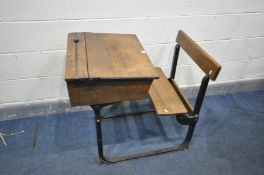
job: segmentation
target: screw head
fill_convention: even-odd
[[[79,42],[79,39],[74,39],[74,42],[77,43]]]

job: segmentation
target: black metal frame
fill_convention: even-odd
[[[177,151],[187,149],[190,142],[192,138],[195,127],[199,117],[199,114],[203,101],[208,84],[210,78],[206,75],[202,80],[201,84],[195,104],[194,111],[189,113],[180,115],[176,115],[176,118],[179,123],[183,125],[188,125],[189,127],[185,138],[181,144],[171,147],[140,153],[132,155],[125,156],[114,158],[109,158],[105,157],[103,149],[103,139],[101,125],[102,120],[113,119],[124,117],[132,116],[136,117],[137,116],[142,116],[136,114],[153,113],[154,110],[131,113],[120,114],[118,115],[106,117],[102,116],[100,112],[102,108],[113,103],[94,105],[90,105],[94,111],[95,115],[95,121],[97,137],[98,153],[100,161],[105,164],[118,162],[133,159],[165,153],[173,151]],[[177,65],[178,57],[180,49],[180,46],[177,44],[175,47],[171,72],[170,79],[174,79]]]

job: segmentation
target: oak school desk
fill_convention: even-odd
[[[89,33],[91,32],[72,33],[68,34],[65,76],[69,95],[69,99],[72,106],[90,105],[94,111],[97,137],[98,153],[101,163],[111,163],[153,155],[172,151],[183,150],[187,148],[191,140],[205,94],[209,79],[215,80],[221,68],[221,66],[203,50],[187,35],[183,31],[179,31],[176,42],[181,43],[176,45],[175,49],[170,78],[166,77],[160,68],[155,68],[152,64],[136,35],[132,34]],[[189,126],[185,140],[180,145],[131,155],[114,158],[105,158],[103,148],[103,139],[101,125],[102,119],[112,119],[154,112],[159,116],[176,115],[176,118],[179,123]],[[195,106],[193,108],[174,80],[175,73],[180,47],[182,47],[206,74],[202,81]],[[149,111],[141,111],[134,113],[128,113],[105,117],[101,115],[100,110],[105,106],[124,101],[142,99],[150,97],[154,109]]]

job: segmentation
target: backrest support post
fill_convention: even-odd
[[[194,114],[199,114],[204,98],[208,84],[210,78],[208,77],[210,76],[205,75],[203,79],[202,80],[201,85],[199,89],[198,95],[197,96],[195,105],[194,110]]]
[[[170,78],[173,79],[175,78],[176,69],[178,60],[179,53],[180,49],[180,45],[178,44],[176,44],[174,51],[173,60],[171,69]]]

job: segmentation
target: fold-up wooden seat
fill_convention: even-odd
[[[171,72],[170,78],[166,78],[166,77],[160,68],[155,68],[160,78],[153,81],[149,91],[149,95],[151,99],[157,115],[187,114],[194,115],[198,115],[202,104],[203,99],[205,94],[209,79],[214,80],[216,79],[221,68],[220,64],[219,64],[206,52],[197,44],[183,31],[179,31],[178,35],[176,40],[178,44],[176,45],[175,50]],[[203,79],[194,109],[193,108],[187,99],[181,91],[179,87],[174,80],[180,47],[187,53],[190,57],[202,70],[206,75]]]
[[[184,114],[188,111],[177,92],[173,87],[169,80],[166,77],[162,71],[161,68],[156,68],[156,72],[158,73],[159,77],[159,79],[154,80],[150,88],[149,93],[151,99],[157,115],[165,115],[180,114]]]

